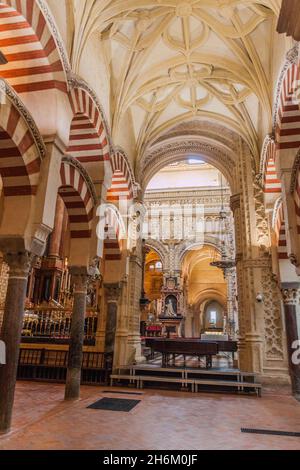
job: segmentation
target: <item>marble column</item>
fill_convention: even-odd
[[[228,332],[231,338],[235,339],[238,326],[237,312],[236,303],[236,272],[235,268],[231,268],[226,270],[225,276],[227,281],[227,305],[228,327]]]
[[[107,306],[106,319],[105,346],[105,353],[113,353],[115,348],[115,339],[117,326],[118,304],[121,292],[121,288],[119,283],[113,284],[104,284],[105,294]]]
[[[6,365],[0,366],[0,434],[6,433],[10,431],[17,373],[22,328],[23,324],[24,308],[28,278],[32,259],[31,255],[27,252],[19,253],[8,253],[4,255],[4,261],[9,265],[9,277],[5,304],[3,321],[0,340],[3,341],[6,347]]]
[[[68,366],[65,393],[65,400],[75,400],[79,399],[80,395],[81,371],[83,354],[84,334],[84,328],[86,309],[87,286],[88,282],[88,271],[86,267],[71,267],[70,270],[72,282],[74,289],[74,300],[72,316],[71,330],[69,350]]]
[[[63,225],[65,209],[65,205],[63,199],[58,195],[57,199],[55,215],[54,230],[50,236],[49,257],[53,257],[58,258],[60,257],[60,249],[62,234]]]
[[[295,348],[294,346],[299,339],[297,323],[297,306],[299,303],[299,295],[300,291],[298,285],[297,288],[283,286],[282,292],[284,305],[285,318],[286,332],[287,342],[287,346],[289,361],[289,368],[293,392],[296,397],[300,400],[300,365],[294,358]]]

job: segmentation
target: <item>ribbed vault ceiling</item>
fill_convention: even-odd
[[[209,119],[232,129],[245,139],[254,155],[258,154],[258,131],[260,110],[271,120],[270,52],[266,45],[274,28],[274,18],[279,12],[279,0],[254,1],[218,0],[74,0],[76,24],[72,58],[74,69],[78,66],[85,43],[92,33],[98,32],[103,43],[111,80],[111,121],[113,136],[117,134],[125,114],[130,110],[132,117],[138,154],[142,155],[150,143],[176,124],[193,119]]]

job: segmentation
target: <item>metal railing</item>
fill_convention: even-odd
[[[70,309],[48,308],[34,308],[25,310],[22,332],[22,339],[36,339],[54,342],[62,340],[68,340],[70,337],[72,317],[72,312]],[[98,315],[96,311],[91,311],[86,314],[84,331],[85,335],[85,341],[91,344],[95,341],[97,329],[97,319]]]
[[[68,360],[68,350],[62,350],[32,349],[25,349],[21,348],[20,350],[17,379],[24,380],[34,380],[52,382],[64,383],[66,379]],[[84,384],[107,384],[112,370],[113,358],[113,353],[93,352],[83,352],[82,362],[81,381]]]

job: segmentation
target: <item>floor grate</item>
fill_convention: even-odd
[[[125,395],[129,395],[142,396],[145,394],[138,392],[132,392],[116,391],[105,391],[101,392],[104,394],[108,394]]]
[[[140,400],[119,399],[115,398],[104,398],[87,407],[89,409],[100,410],[104,410],[120,412],[129,412],[137,406],[140,402]]]
[[[242,428],[241,431],[243,433],[255,434],[268,435],[278,436],[293,437],[300,437],[300,432],[289,432],[272,430],[252,429]]]

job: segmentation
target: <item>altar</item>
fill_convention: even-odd
[[[178,284],[176,278],[170,278],[167,278],[165,284],[162,289],[162,311],[159,320],[162,325],[162,336],[173,337],[182,337],[182,323],[183,319],[182,304],[182,297],[183,293]]]

